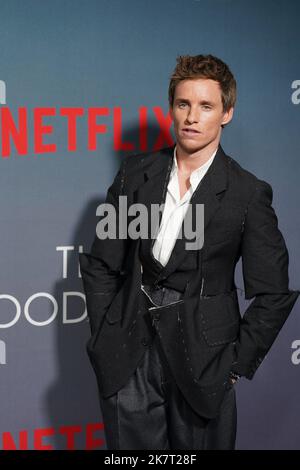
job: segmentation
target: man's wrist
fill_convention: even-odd
[[[231,370],[229,375],[230,379],[231,379],[235,381],[239,380],[241,377],[241,375],[236,373],[232,371]]]

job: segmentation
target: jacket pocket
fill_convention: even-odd
[[[239,308],[236,291],[236,290],[230,292],[220,294],[213,296],[200,297],[198,311],[202,334],[206,342],[210,346],[216,346],[226,344],[232,342],[237,338],[239,331],[241,318]]]
[[[206,341],[209,346],[216,346],[228,343],[234,341],[237,337],[239,330],[239,322],[233,322],[235,323],[228,324],[222,327],[218,327],[209,329],[203,331],[203,335]]]

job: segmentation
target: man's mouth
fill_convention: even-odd
[[[193,134],[201,133],[200,132],[194,129],[184,128],[183,127],[182,131],[185,132]]]

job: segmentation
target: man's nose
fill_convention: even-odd
[[[195,109],[196,108],[190,108],[189,112],[188,113],[186,118],[188,122],[192,123],[197,122],[200,120],[200,111]]]

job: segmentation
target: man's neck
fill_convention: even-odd
[[[190,173],[204,164],[210,159],[214,152],[217,148],[220,142],[214,142],[208,146],[193,153],[189,153],[184,150],[177,142],[176,145],[176,156],[177,160],[178,170],[184,173]]]

